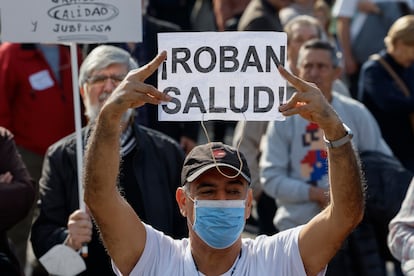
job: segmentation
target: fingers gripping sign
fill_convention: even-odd
[[[143,105],[146,103],[155,104],[159,104],[163,101],[169,101],[171,97],[163,93],[151,85],[145,84],[144,82],[150,75],[156,71],[159,66],[166,58],[166,52],[164,51],[159,54],[150,62],[146,65],[138,69],[132,70],[127,75],[114,91],[108,99],[103,108],[110,105],[112,112],[116,112],[122,115],[125,110],[129,108],[135,108]]]
[[[323,124],[327,122],[327,118],[332,118],[332,120],[339,120],[335,112],[320,90],[315,84],[307,82],[293,75],[287,71],[282,66],[278,66],[278,70],[283,77],[296,88],[297,92],[289,99],[287,103],[280,106],[279,111],[285,116],[289,116],[298,114],[305,119],[316,123],[323,127]]]

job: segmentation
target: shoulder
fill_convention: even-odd
[[[360,125],[364,122],[372,122],[372,120],[375,120],[372,115],[368,109],[363,103],[352,98],[341,95],[338,93],[334,92],[334,96],[333,98],[332,105],[344,121],[353,121],[356,125]]]
[[[336,79],[333,84],[333,89],[340,94],[349,97],[351,97],[348,87],[345,84],[341,79]]]
[[[186,260],[193,264],[192,258],[188,259],[186,256],[190,255],[185,253],[190,250],[189,243],[189,239],[185,238],[180,240],[174,239],[162,232],[143,222],[146,232],[146,241],[144,251],[130,275],[180,275],[183,273],[178,273],[182,268],[182,263]],[[160,271],[164,272],[168,271],[172,273],[161,274]]]
[[[11,157],[10,154],[17,149],[13,138],[13,134],[7,129],[2,127],[0,127],[0,155],[4,161],[10,162],[7,157]]]
[[[303,226],[300,226],[282,231],[272,236],[262,235],[258,236],[254,239],[246,238],[242,240],[242,250],[247,253],[248,256],[255,256],[255,258],[249,258],[252,263],[257,259],[261,260],[261,265],[268,269],[272,268],[281,271],[288,269],[292,274],[288,275],[305,275],[302,261],[299,249],[299,236]],[[294,270],[300,274],[298,274],[293,272]],[[273,252],[270,255],[269,252]]]
[[[249,30],[249,26],[254,22],[261,21],[264,15],[264,8],[260,1],[254,0],[252,0],[247,6],[242,15],[239,22],[238,26],[238,30]]]
[[[180,26],[170,22],[156,18],[152,16],[148,15],[144,15],[143,18],[145,22],[146,25],[147,23],[147,28],[154,29],[158,30],[156,31],[159,32],[176,32],[181,30]]]
[[[352,98],[353,97],[348,97],[341,94],[335,91],[333,93],[333,97],[332,104],[334,107],[338,105],[341,105],[349,109],[366,110],[366,108],[364,104],[359,101]]]
[[[37,53],[37,50],[35,44],[27,43],[23,44],[17,43],[11,43],[5,42],[1,44],[0,45],[0,56],[3,58],[7,57],[11,57],[14,61],[17,59],[22,59],[26,58],[31,57]]]
[[[20,44],[5,42],[3,42],[0,46],[0,51],[3,52],[11,52],[19,51],[21,49],[21,45]]]
[[[385,72],[385,70],[381,63],[378,60],[378,58],[381,58],[387,62],[392,66],[395,62],[391,56],[384,50],[380,52],[372,55],[364,62],[361,68],[361,72],[370,71],[377,72],[375,71],[380,71]]]
[[[253,239],[247,238],[242,239],[243,247],[247,247],[249,251],[254,247],[261,248],[260,250],[270,246],[278,250],[282,250],[282,245],[289,246],[293,245],[298,243],[300,231],[302,230],[303,226],[299,226],[290,229],[279,232],[277,234],[270,236],[264,235],[260,235]]]
[[[261,13],[264,11],[264,7],[261,1],[259,0],[251,0],[248,5],[247,5],[245,10],[243,14],[244,16],[244,14],[248,15],[252,15],[257,13]]]
[[[62,138],[51,145],[48,147],[46,155],[49,156],[62,153],[64,152],[70,154],[75,154],[76,152],[77,134],[78,133],[74,132]],[[81,130],[81,136],[83,148],[85,149],[87,141],[83,138],[85,137],[85,133],[90,131],[90,127],[86,127]]]
[[[139,144],[141,148],[145,147],[146,143],[150,143],[161,150],[171,149],[182,153],[181,147],[174,139],[167,135],[156,130],[142,126],[137,123],[134,123],[134,130]]]

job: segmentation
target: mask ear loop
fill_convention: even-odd
[[[228,178],[236,178],[241,174],[243,167],[243,163],[240,154],[239,148],[243,139],[244,135],[245,128],[243,128],[241,138],[237,144],[236,151],[238,159],[240,163],[240,167],[235,175],[229,175],[223,172],[219,167],[216,160],[215,155],[214,157],[212,146],[210,146],[210,151],[216,168],[220,174]],[[208,143],[211,145],[211,141],[209,137],[208,132],[205,126],[204,121],[204,112],[202,115],[201,125],[205,135]],[[246,118],[244,113],[242,113],[243,117],[246,122]]]

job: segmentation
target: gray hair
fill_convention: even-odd
[[[341,67],[341,53],[337,51],[335,47],[329,42],[324,40],[318,39],[313,39],[304,43],[301,47],[299,51],[297,63],[298,68],[299,67],[303,60],[305,51],[310,49],[321,50],[325,50],[329,52],[331,57],[331,61],[334,67]]]
[[[298,15],[293,18],[287,22],[284,28],[284,30],[287,34],[288,40],[289,42],[292,38],[293,32],[293,28],[298,25],[301,26],[305,26],[314,27],[317,33],[318,38],[326,40],[326,35],[323,29],[323,28],[317,19],[311,16],[307,15]]]
[[[113,64],[122,64],[126,65],[129,71],[138,68],[137,63],[127,51],[121,48],[109,45],[100,45],[92,50],[84,60],[80,68],[79,75],[79,86],[82,87],[87,81],[93,71],[100,70],[105,68]]]

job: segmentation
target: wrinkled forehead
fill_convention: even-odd
[[[299,53],[299,60],[298,58],[299,65],[304,64],[324,64],[331,65],[333,64],[331,54],[329,50],[325,49],[319,49],[310,48],[306,49],[302,48]]]
[[[315,38],[319,38],[319,35],[318,30],[315,26],[308,24],[303,24],[297,23],[292,26],[291,37],[292,40],[303,37],[305,37],[310,40],[310,39]]]
[[[119,74],[124,74],[128,73],[128,66],[127,64],[119,63],[114,63],[110,64],[106,65],[108,66],[94,68],[90,71],[90,75],[98,75],[104,73]]]
[[[192,188],[198,188],[202,186],[208,186],[218,188],[225,188],[232,185],[249,186],[248,181],[236,170],[232,168],[218,166],[220,167],[213,167],[204,172],[198,177],[193,181],[185,184]]]

